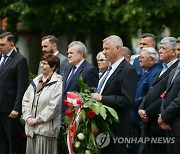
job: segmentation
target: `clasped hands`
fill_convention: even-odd
[[[27,120],[27,122],[30,126],[34,126],[36,123],[36,119],[34,118],[29,117]]]
[[[171,129],[170,125],[164,122],[160,114],[159,113],[158,121],[159,127],[160,125],[161,129],[166,130],[171,130]],[[146,114],[146,111],[141,109],[139,110],[138,111],[138,112],[142,120],[142,121],[147,123],[149,120],[149,119]]]
[[[137,111],[139,112],[138,113],[142,120],[142,121],[146,123],[149,122],[149,118],[147,117],[146,112],[146,111],[141,109]]]
[[[166,130],[171,130],[171,126],[163,121],[162,116],[161,118],[161,114],[159,114],[158,121],[158,123],[161,128],[161,129]]]

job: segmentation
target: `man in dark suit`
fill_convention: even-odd
[[[47,35],[46,37],[45,35],[42,39],[42,40],[41,44],[43,53],[51,53],[57,56],[60,60],[60,66],[56,71],[58,74],[63,75],[64,73],[64,71],[69,65],[67,57],[66,57],[58,51],[58,39],[53,35]],[[39,74],[41,73],[41,69],[39,64],[38,73]]]
[[[108,37],[103,40],[103,54],[104,52],[106,58],[110,63],[109,70],[111,70],[107,72],[101,77],[97,90],[100,93],[92,93],[92,97],[98,101],[100,101],[105,105],[106,105],[115,109],[117,113],[119,118],[119,122],[114,122],[110,126],[110,128],[113,133],[116,137],[129,137],[130,135],[131,126],[130,117],[130,109],[134,100],[136,91],[137,83],[137,75],[135,70],[132,65],[127,62],[124,58],[122,54],[122,49],[123,45],[122,41],[120,37],[115,35],[111,35],[113,36]],[[128,149],[127,148],[128,145],[124,143],[119,144],[113,142],[115,141],[111,140],[110,144],[106,147],[102,149],[102,153],[110,154],[114,153],[119,154],[126,154]],[[103,81],[104,80],[103,84],[101,81]],[[103,78],[108,77],[105,79]]]
[[[167,134],[166,133],[167,137],[175,137],[175,143],[173,144],[167,144],[168,154],[174,153],[175,154],[179,154],[180,138],[180,134],[179,130],[180,124],[180,116],[179,112],[180,104],[180,61],[178,65],[178,66],[172,70],[169,76],[168,81],[167,88],[165,92],[165,94],[162,98],[161,110],[161,114],[158,119],[158,122],[161,128],[161,129],[166,130]],[[175,46],[176,55],[179,59],[180,58],[178,54],[180,53],[180,39],[177,39],[176,42],[176,48]]]
[[[70,43],[68,47],[68,53],[67,51],[68,57],[68,59],[71,66],[70,66],[65,70],[63,80],[63,101],[66,97],[66,93],[69,91],[75,91],[79,92],[80,90],[78,83],[79,78],[81,75],[84,81],[88,86],[90,88],[95,89],[97,86],[99,80],[98,71],[94,66],[86,62],[86,54],[87,50],[85,45],[82,42],[78,41],[74,41]],[[65,108],[64,103],[62,107],[64,114]],[[71,76],[72,74],[73,72],[73,77]]]
[[[163,66],[166,66],[161,71],[155,78],[145,98],[140,106],[139,111],[138,111],[141,118],[144,123],[141,123],[147,128],[145,128],[145,132],[147,137],[163,137],[165,136],[165,132],[161,130],[157,122],[158,115],[160,114],[161,100],[161,94],[166,90],[167,86],[167,81],[169,74],[173,68],[177,67],[178,62],[174,48],[176,43],[176,39],[172,37],[166,37],[161,40],[160,51],[159,49],[160,58],[163,62]],[[152,144],[147,151],[151,151],[154,154],[162,153],[166,153],[166,145],[162,144]]]
[[[168,85],[166,90],[162,99],[161,110],[161,114],[158,119],[158,122],[161,128],[167,132],[166,135],[168,137],[174,138],[174,143],[168,144],[167,147],[168,154],[179,154],[180,152],[179,148],[180,146],[180,130],[179,132],[180,124],[180,82],[180,61],[178,65],[174,70],[173,69],[169,76],[168,81]]]
[[[26,89],[28,85],[28,73],[29,73],[27,61],[24,57],[15,51],[15,46],[14,48],[15,41],[14,36],[9,32],[5,32],[1,34],[0,35],[0,89],[0,153],[3,154],[21,154],[19,144],[20,137],[19,130],[20,122],[19,120],[21,113],[22,98]]]
[[[79,81],[80,76],[82,76],[83,80],[88,86],[90,88],[92,88],[92,90],[96,88],[99,80],[98,70],[92,65],[87,62],[86,59],[87,51],[86,47],[82,42],[78,41],[74,41],[69,44],[68,49],[67,56],[68,54],[68,59],[70,66],[65,69],[63,79],[62,101],[62,116],[63,118],[66,108],[66,107],[64,104],[64,99],[66,99],[66,95],[68,91],[73,91],[80,92],[80,88],[78,84],[78,79]],[[64,134],[65,134],[65,130],[63,130],[63,126],[60,132],[60,138],[63,138]],[[62,145],[66,146],[66,144],[61,140],[60,146],[62,147]],[[60,151],[63,153],[63,154],[68,152],[66,152],[67,150],[65,149]],[[64,119],[62,119],[62,120],[64,124]]]

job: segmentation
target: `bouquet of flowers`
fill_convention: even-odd
[[[65,120],[68,127],[67,128],[67,141],[69,153],[72,154],[76,153],[77,154],[92,154],[96,153],[96,154],[100,153],[100,149],[97,144],[96,140],[97,134],[107,132],[111,135],[113,135],[111,131],[110,132],[109,124],[111,124],[113,120],[118,120],[118,116],[115,110],[107,106],[106,106],[92,98],[91,95],[90,91],[86,84],[83,81],[82,77],[80,77],[79,81],[79,85],[81,89],[79,93],[75,92],[68,92],[67,94],[67,98],[68,99],[64,100],[64,103],[67,107],[65,114]]]

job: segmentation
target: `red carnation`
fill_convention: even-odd
[[[63,105],[68,106],[68,102],[65,98],[64,103],[65,104]]]
[[[165,97],[166,91],[165,91],[159,96],[163,99]]]
[[[95,118],[96,116],[95,112],[93,110],[89,110],[87,113],[88,117],[91,119]]]
[[[70,109],[66,109],[65,113],[67,117],[68,116],[71,116],[73,113],[74,112]]]

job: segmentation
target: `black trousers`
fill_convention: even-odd
[[[168,138],[169,137],[173,137],[175,140],[173,144],[168,144],[167,147],[168,154],[180,154],[180,137],[175,136],[177,137],[172,136],[167,133]]]
[[[1,113],[0,114],[0,154],[21,154],[20,147],[20,141],[21,137],[20,130],[20,123],[19,118],[12,119],[14,118],[9,118],[9,114]]]

